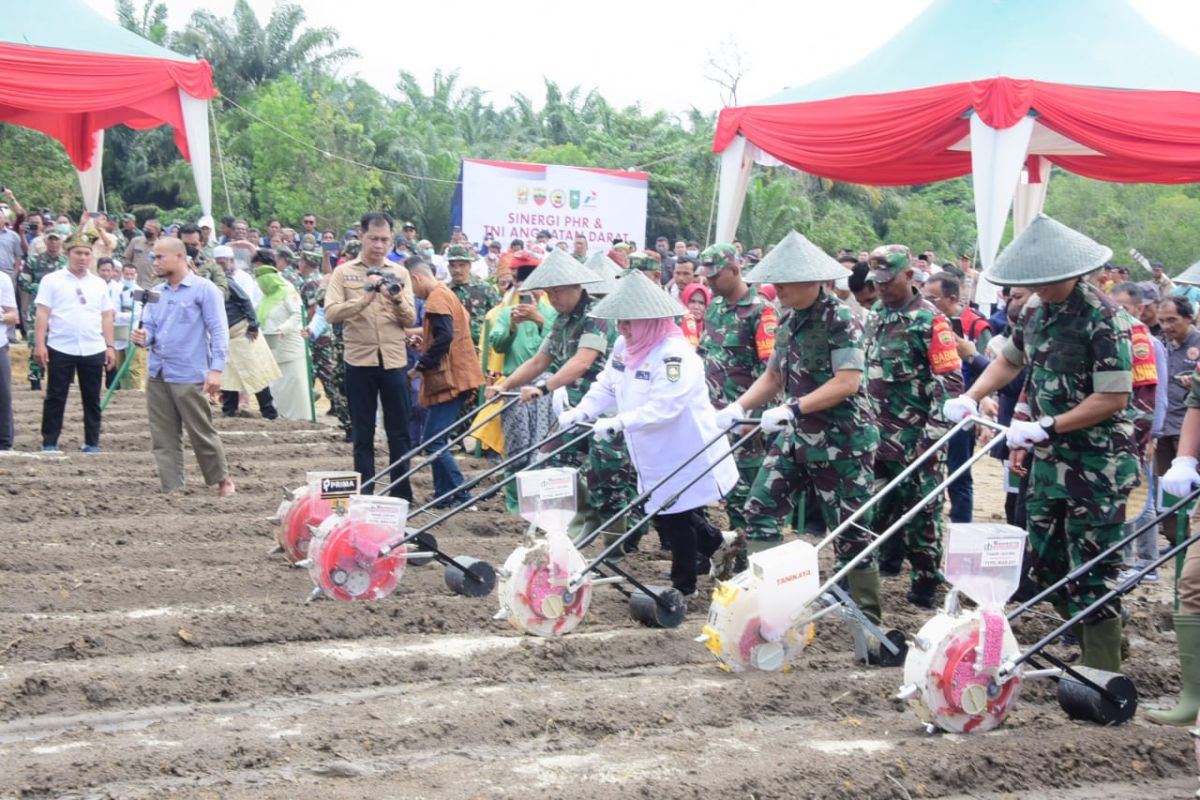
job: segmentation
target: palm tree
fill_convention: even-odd
[[[246,0],[236,0],[231,19],[218,16],[210,11],[200,10],[194,12],[187,28],[173,39],[175,49],[207,59],[213,67],[216,84],[227,96],[237,97],[244,91],[287,74],[300,75],[325,72],[358,55],[352,48],[337,48],[338,32],[332,27],[302,28],[307,16],[300,5],[283,2],[274,8],[265,26],[261,24]]]
[[[165,45],[168,34],[166,23],[167,7],[163,2],[156,3],[152,0],[145,0],[140,16],[136,11],[132,0],[117,0],[116,5],[117,18],[120,25],[126,29],[131,31],[156,44]]]

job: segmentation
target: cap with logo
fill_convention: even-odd
[[[453,244],[447,249],[446,260],[449,262],[463,261],[472,262],[476,260],[473,249],[470,245],[464,244]]]
[[[727,243],[718,243],[710,246],[700,253],[697,275],[708,278],[725,267],[741,264],[737,249],[734,245]]]
[[[871,269],[870,278],[877,284],[889,281],[898,273],[911,267],[911,253],[907,246],[899,244],[888,244],[877,247],[870,252],[869,262]]]

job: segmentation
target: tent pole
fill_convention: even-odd
[[[223,187],[227,206],[227,214],[232,216],[233,214],[227,181],[219,133],[215,116],[214,103],[209,101],[209,111],[213,136],[216,146]]]

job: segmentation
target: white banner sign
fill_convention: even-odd
[[[471,241],[479,242],[489,233],[505,247],[513,239],[521,239],[530,245],[541,230],[549,230],[552,244],[559,241],[572,242],[578,234],[587,238],[590,250],[608,251],[614,239],[633,240],[641,247],[646,245],[648,174],[639,172],[493,161],[462,160],[461,205],[456,216],[462,229]]]

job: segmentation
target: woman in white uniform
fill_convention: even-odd
[[[718,501],[735,486],[739,475],[708,398],[703,365],[675,322],[686,310],[640,272],[631,272],[617,282],[616,289],[589,312],[591,316],[618,320],[620,336],[603,371],[576,408],[562,413],[558,422],[564,429],[578,422],[593,422],[597,439],[622,433],[638,476],[639,490],[654,486],[709,441],[717,441],[652,493],[646,507],[672,551],[671,581],[685,597],[696,592],[697,556],[711,561],[715,571],[722,560],[732,555],[736,532],[720,532],[704,517],[705,506]],[[665,509],[666,502],[682,489],[680,499]]]

